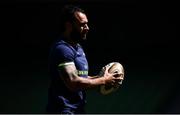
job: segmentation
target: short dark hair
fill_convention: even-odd
[[[61,17],[60,15],[61,20],[62,30],[64,30],[64,26],[65,22],[73,22],[75,20],[75,16],[74,13],[76,12],[80,12],[85,13],[83,9],[82,10],[79,6],[71,5],[66,5],[62,8],[61,13]]]

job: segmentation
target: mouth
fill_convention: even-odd
[[[83,33],[80,35],[85,36],[87,35],[87,32],[81,32]]]
[[[83,31],[82,34],[82,35],[86,35],[88,32],[87,31]]]

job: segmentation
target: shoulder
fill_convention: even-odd
[[[76,57],[76,52],[73,50],[69,44],[62,40],[55,42],[52,48],[51,53],[54,55],[62,57],[67,57],[65,58],[69,57],[72,57],[72,59],[75,55]]]
[[[72,50],[68,44],[62,40],[61,40],[57,42],[56,41],[53,45],[53,48],[55,51],[64,52],[70,51],[71,53]]]

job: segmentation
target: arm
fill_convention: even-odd
[[[88,76],[88,79],[94,79],[100,77],[98,76]]]
[[[74,64],[70,64],[68,65],[64,65],[66,66],[59,67],[59,74],[63,77],[61,77],[64,82],[68,88],[72,91],[75,91],[79,89],[85,89],[95,87],[100,85],[111,84],[116,83],[114,82],[120,79],[118,78],[116,78],[112,75],[114,74],[110,74],[106,71],[107,69],[105,71],[105,73],[103,77],[98,77],[98,76],[95,78],[90,76],[87,78],[80,77],[77,75],[77,71],[75,66]]]

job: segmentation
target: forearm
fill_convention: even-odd
[[[74,65],[70,65],[68,66],[63,67],[65,68],[60,68],[59,75],[60,73],[61,78],[69,89],[73,91],[76,91],[80,89],[85,89],[94,87],[105,84],[106,79],[103,77],[94,76],[93,78],[93,76],[89,76],[86,78],[85,78],[78,76],[77,71]]]
[[[89,79],[94,79],[100,77],[98,76],[88,76]]]
[[[101,85],[105,84],[105,79],[103,77],[93,76],[88,76],[88,78],[85,78],[79,77],[80,81],[79,83],[81,84],[85,84],[84,87],[89,88]],[[87,81],[87,82],[86,83],[86,81]]]
[[[70,87],[74,90],[83,89],[87,89],[95,87],[101,85],[105,84],[105,78],[96,76],[88,76],[88,78],[78,77],[80,76],[74,76],[74,79],[70,82],[72,83],[72,87]]]

